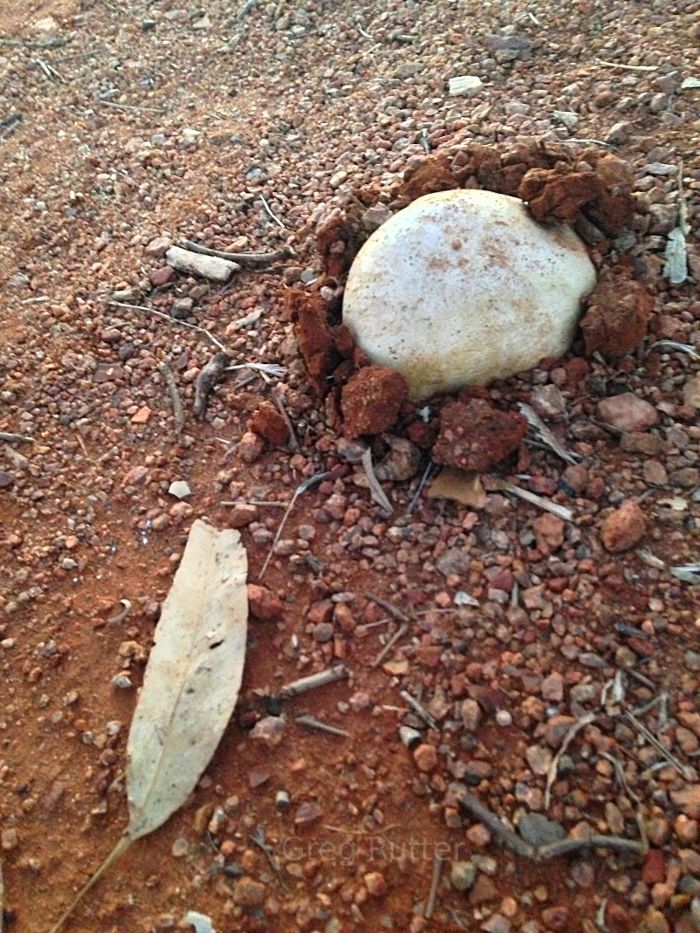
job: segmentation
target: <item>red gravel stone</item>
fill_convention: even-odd
[[[654,406],[630,392],[626,392],[601,400],[598,404],[598,414],[603,421],[622,432],[641,432],[654,425],[658,420],[658,414]]]
[[[258,619],[264,621],[271,621],[280,619],[283,607],[281,601],[266,587],[255,584],[248,584],[247,588],[250,613]]]
[[[652,848],[647,851],[642,869],[642,879],[646,884],[651,885],[659,883],[664,881],[666,877],[666,860],[663,852],[659,849]]]
[[[422,743],[414,750],[413,755],[416,765],[420,771],[427,772],[434,771],[438,764],[438,759],[435,747],[427,743]]]
[[[646,531],[646,522],[644,514],[638,504],[630,500],[606,517],[601,528],[601,539],[605,548],[612,553],[618,553],[633,547],[644,535]]]

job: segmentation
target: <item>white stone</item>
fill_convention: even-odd
[[[463,76],[459,76],[449,79],[449,96],[470,96],[476,93],[483,87],[483,83],[478,76],[468,75]]]
[[[241,268],[237,263],[219,257],[204,255],[175,246],[171,246],[166,253],[166,260],[168,264],[179,271],[200,276],[212,280],[226,282],[234,272]]]
[[[484,384],[533,368],[544,357],[559,357],[568,349],[576,327],[582,298],[596,286],[595,270],[582,241],[568,226],[544,226],[534,221],[520,199],[482,190],[453,190],[424,196],[390,218],[364,244],[350,270],[345,291],[343,317],[358,343],[373,363],[396,369],[408,379],[413,399],[454,390],[468,384]]]
[[[183,480],[176,480],[171,483],[168,490],[171,495],[181,500],[190,496],[191,494],[191,490],[189,484]]]

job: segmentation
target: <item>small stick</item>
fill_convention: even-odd
[[[567,732],[561,745],[550,765],[547,775],[544,797],[544,808],[546,813],[550,803],[550,792],[557,775],[559,761],[566,751],[574,737],[580,730],[594,721],[596,717],[594,713],[589,712],[576,721]]]
[[[224,500],[219,503],[221,506],[232,507],[243,504],[252,505],[258,507],[265,507],[286,508],[289,504],[286,502],[281,502],[269,500],[248,500],[247,502],[243,502],[235,500]]]
[[[278,389],[274,386],[270,391],[273,401],[286,424],[290,437],[289,445],[292,451],[296,451],[300,447],[298,438],[292,422],[287,412]]]
[[[286,229],[285,225],[273,211],[263,195],[260,193],[260,198],[265,209],[268,214],[272,219],[276,223],[283,229]]]
[[[295,722],[299,724],[315,730],[341,737],[350,738],[350,733],[345,730],[332,726],[321,721],[310,715],[295,716]]]
[[[401,690],[400,695],[420,718],[433,730],[438,731],[436,722],[427,710],[406,690]]]
[[[658,71],[657,66],[650,66],[634,65],[612,62],[600,59],[595,59],[595,63],[603,67],[614,68],[625,70],[648,72]]]
[[[408,623],[404,622],[400,626],[370,664],[371,668],[375,668],[381,663],[391,650],[396,643],[405,635],[409,627]]]
[[[270,253],[262,253],[256,252],[246,253],[226,251],[210,248],[191,240],[185,239],[181,243],[182,248],[205,255],[213,256],[240,263],[261,264],[269,264],[294,255],[294,251],[290,247],[286,246]]]
[[[572,511],[565,507],[537,495],[505,480],[501,480],[496,483],[497,488],[514,495],[544,510],[554,514],[566,521],[573,521],[574,516]]]
[[[526,858],[533,859],[537,850],[524,840],[502,820],[488,809],[473,795],[463,792],[458,799],[462,807],[484,824],[509,848],[517,854]]]
[[[369,592],[365,594],[368,599],[385,609],[397,621],[406,623],[410,622],[410,618],[404,613],[382,597]]]
[[[298,679],[287,684],[282,687],[279,694],[280,698],[284,699],[288,699],[317,688],[345,678],[349,676],[349,670],[345,665],[341,664],[317,673]]]
[[[106,304],[127,309],[141,311],[155,316],[165,320],[171,324],[175,325],[179,325],[201,334],[206,337],[219,349],[223,352],[231,355],[225,345],[214,335],[209,331],[197,325],[188,322],[175,319],[165,313],[149,307],[145,306],[127,303],[108,299]]]
[[[0,860],[0,933],[3,933],[4,927],[4,912],[5,900],[4,891],[3,868],[2,860]]]
[[[438,888],[443,866],[445,859],[441,854],[436,854],[433,859],[433,869],[428,898],[424,914],[425,919],[431,919],[434,911]]]
[[[665,758],[667,762],[674,766],[684,779],[687,781],[693,780],[693,775],[690,770],[671,753],[658,740],[635,716],[631,711],[626,711],[625,716],[635,727],[648,742]]]
[[[415,508],[426,485],[429,479],[433,469],[433,465],[432,461],[429,461],[421,477],[415,492],[410,501],[406,511],[408,515],[411,514]]]
[[[604,848],[619,852],[639,855],[643,854],[645,850],[642,843],[616,836],[602,835],[595,835],[587,838],[568,838],[546,845],[539,847],[535,850],[535,861],[544,861],[554,858],[596,848]]]
[[[185,421],[185,417],[181,398],[173,372],[169,364],[165,360],[159,365],[159,370],[163,377],[170,394],[173,409],[176,434],[180,434],[184,427]]]
[[[98,98],[94,102],[117,109],[128,111],[142,112],[161,113],[165,112],[163,108],[155,108],[142,106],[131,105]]]
[[[124,621],[130,612],[132,607],[130,600],[126,599],[120,599],[121,610],[115,615],[107,619],[105,624],[114,625],[119,624]]]
[[[274,854],[273,848],[265,841],[263,828],[259,827],[254,834],[250,834],[249,838],[264,854],[278,881],[285,892],[290,891],[287,886],[281,873],[280,867]]]
[[[329,472],[325,471],[320,473],[315,474],[299,484],[295,490],[279,525],[268,554],[260,574],[260,579],[262,579],[266,571],[273,556],[275,548],[279,540],[283,530],[290,515],[299,496],[331,475]]]
[[[368,446],[363,453],[361,461],[366,474],[371,494],[371,498],[386,512],[390,515],[394,510],[388,498],[374,472],[371,448]]]
[[[8,443],[33,443],[36,441],[33,437],[16,433],[0,431],[0,441],[4,441]]]

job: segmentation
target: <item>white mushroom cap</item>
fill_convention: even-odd
[[[457,389],[468,384],[483,384],[533,368],[542,358],[563,355],[572,341],[583,297],[595,287],[596,273],[582,240],[567,226],[545,226],[534,221],[521,199],[483,190],[451,190],[421,197],[389,219],[365,243],[350,269],[344,297],[343,319],[372,362],[398,370],[408,379],[413,399]]]

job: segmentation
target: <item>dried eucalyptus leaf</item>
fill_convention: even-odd
[[[248,609],[246,584],[247,555],[237,530],[218,531],[199,519],[193,525],[174,581],[162,608],[128,740],[126,778],[130,820],[126,831],[108,857],[79,893],[50,933],[58,933],[81,899],[136,839],[157,829],[187,800],[217,747],[234,708],[240,687],[245,657]]]
[[[187,799],[210,760],[233,711],[242,678],[247,630],[246,554],[236,530],[218,531],[201,521],[194,522],[183,557],[162,610],[128,740],[127,786],[130,816],[128,835],[133,840],[159,827]]]

